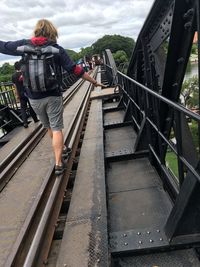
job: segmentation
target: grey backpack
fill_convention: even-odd
[[[60,81],[61,77],[61,72],[59,66],[55,64],[55,55],[59,53],[59,49],[52,46],[41,46],[25,45],[17,48],[17,50],[23,53],[21,62],[22,64],[21,69],[23,77],[23,83],[25,87],[32,92],[45,92],[55,90],[59,88]]]

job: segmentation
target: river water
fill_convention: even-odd
[[[191,63],[193,64],[189,64],[191,65],[187,68],[184,80],[186,80],[196,75],[198,75],[198,63]]]

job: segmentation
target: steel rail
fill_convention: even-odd
[[[6,262],[5,266],[15,266],[15,262],[22,245],[25,240],[28,233],[29,232],[31,223],[33,223],[35,215],[39,206],[40,204],[41,206],[42,197],[44,196],[48,186],[50,178],[53,176],[54,166],[54,164],[52,164],[47,175],[46,176],[42,185],[36,197],[28,215],[22,227],[10,254]],[[70,125],[69,129],[67,133],[64,137],[65,142],[69,142],[68,138],[72,133],[74,129],[74,125],[76,121],[75,117]],[[59,181],[55,182],[55,188],[59,189],[58,188],[59,182]],[[64,104],[66,104],[69,100],[70,99],[66,98],[64,100]],[[43,219],[48,218],[47,214],[43,214]],[[70,95],[71,98],[74,94],[74,90]],[[79,112],[78,110],[75,115],[78,116]],[[52,200],[52,194],[51,197],[49,201],[51,202]],[[85,98],[88,93],[87,92],[84,96],[84,98]],[[82,102],[79,106],[79,109],[82,105]],[[60,179],[61,181],[61,178],[56,179],[56,180]],[[53,195],[54,197],[54,193],[52,193]],[[77,89],[77,87],[74,88]],[[43,223],[40,224],[43,225]],[[41,231],[40,229],[39,232]],[[31,254],[33,253],[32,251]]]
[[[62,181],[61,177],[56,177],[56,179],[52,189],[45,208],[39,224],[32,242],[28,253],[25,261],[23,265],[23,267],[30,267],[34,266],[35,260],[37,256],[37,253],[40,247],[40,244],[47,226],[50,215],[54,205],[55,200],[57,195]],[[80,122],[83,118],[82,117],[84,113],[85,107],[90,94],[90,92],[89,87],[83,100],[84,102],[76,124],[74,132],[72,138],[71,136],[70,144],[72,148],[73,144],[73,143],[75,139],[76,134],[77,135]]]
[[[89,106],[89,97],[86,96],[88,100],[86,100],[84,105],[82,108],[80,103],[81,111],[77,116],[77,121],[72,128],[74,130],[69,134],[70,138],[68,147],[71,147],[71,153],[69,159],[67,163],[67,169],[64,176],[62,178],[62,182],[55,201],[54,206],[52,210],[51,216],[49,218],[47,226],[44,235],[40,244],[40,248],[36,258],[36,265],[33,265],[38,267],[43,265],[48,264],[48,260],[49,254],[51,250],[53,240],[58,223],[60,211],[64,201],[66,200],[65,195],[68,190],[69,183],[71,175],[71,171],[74,165],[77,161],[75,159],[82,134],[82,130],[84,130],[85,121],[87,120],[87,114]],[[70,202],[70,199],[67,200]]]
[[[6,167],[13,159],[19,152],[35,134],[41,127],[41,124],[39,124],[25,139],[14,148],[10,154],[8,154],[0,164],[0,172],[2,172]]]
[[[11,162],[8,163],[1,172],[0,175],[0,193],[3,189],[8,183],[18,169],[21,165],[26,159],[31,152],[33,150],[43,137],[45,135],[46,131],[44,128],[38,127],[37,126],[38,131],[34,131],[34,133],[31,137],[31,139],[26,142],[28,140],[26,139],[22,142],[24,145],[25,146],[20,146],[13,152],[18,154],[15,155],[17,156],[13,156],[11,152],[10,158],[11,157],[13,157],[11,161]]]
[[[19,169],[20,165],[24,162],[27,157],[35,147],[40,141],[46,133],[48,131],[44,128],[42,128],[42,124],[40,123],[28,136],[19,143],[5,159],[1,162],[0,167],[0,193],[3,189],[8,183],[13,176],[15,172]],[[63,104],[64,106],[71,100],[74,95],[79,89],[83,82],[84,81],[80,80],[79,81],[75,83],[76,84],[72,86],[72,90],[63,98]]]

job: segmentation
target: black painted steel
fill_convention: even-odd
[[[106,73],[107,79],[109,83],[110,86],[115,86],[118,82],[117,72],[117,68],[111,52],[110,49],[106,49],[104,53],[103,52],[103,57],[104,63],[105,65],[109,65],[111,68],[109,72],[107,71]]]
[[[173,101],[178,102],[182,84],[190,53],[191,47],[193,41],[194,33],[197,29],[197,25],[199,14],[197,9],[199,2],[194,0],[192,1],[171,0],[167,1],[163,1],[157,0],[154,4],[150,13],[139,36],[133,55],[131,59],[128,71],[128,75],[155,91]],[[172,110],[168,108],[168,106],[155,100],[153,101],[150,96],[141,95],[139,91],[136,96],[136,102],[140,102],[140,96],[142,97],[142,101],[148,103],[153,102],[150,106],[146,106],[146,112],[149,112],[160,130],[168,139],[172,128],[174,119]],[[164,162],[167,146],[162,146],[160,138],[151,133],[150,130],[149,135],[153,143],[157,145],[156,152],[160,154],[161,161]],[[189,159],[191,154],[195,154],[195,150],[187,146],[183,151],[184,155]],[[185,133],[188,131],[187,127],[183,129]]]
[[[172,243],[192,243],[199,242],[199,224],[200,220],[198,196],[200,192],[199,183],[199,150],[194,146],[193,139],[188,124],[188,120],[187,113],[180,111],[179,108],[170,105],[158,97],[154,98],[151,94],[141,93],[139,89],[135,86],[129,96],[133,98],[131,105],[140,107],[140,113],[143,114],[143,126],[138,119],[138,110],[135,114],[131,113],[137,121],[136,129],[141,125],[138,135],[138,143],[144,144],[144,136],[149,137],[148,142],[150,153],[150,159],[157,169],[175,204],[166,224],[165,229],[168,236]],[[173,1],[155,1],[155,2],[140,34],[128,70],[128,75],[154,91],[170,100],[174,103],[178,103],[182,85],[193,41],[195,30],[200,34],[200,26],[199,0],[187,1],[175,0]],[[169,148],[177,155],[178,177],[178,183],[169,172],[166,165],[166,156]],[[175,132],[176,144],[171,144],[170,135],[173,130]],[[198,56],[200,59],[200,43],[198,37]],[[126,101],[128,90],[124,88],[126,96],[124,97],[126,104],[131,103]],[[200,125],[199,118],[196,123]],[[190,172],[191,168],[196,172]],[[142,105],[140,99],[142,98]],[[135,149],[142,149],[138,147]],[[179,193],[177,197],[177,190]]]
[[[151,10],[140,33],[128,67],[127,76],[120,72],[116,73],[111,53],[107,50],[104,54],[104,61],[108,82],[119,89],[121,97],[118,108],[123,107],[125,111],[123,121],[105,125],[105,130],[123,127],[131,123],[137,135],[133,148],[109,152],[105,154],[107,162],[137,158],[138,155],[149,155],[149,159],[159,175],[165,189],[170,195],[173,205],[172,209],[165,224],[163,224],[162,231],[166,239],[165,248],[170,249],[181,247],[200,246],[200,204],[199,200],[200,190],[200,161],[199,148],[194,143],[188,122],[194,120],[200,130],[200,116],[180,104],[180,95],[194,37],[196,30],[200,35],[200,7],[199,0],[155,0]],[[140,250],[161,249],[162,245],[149,243],[143,246],[134,244],[135,228],[128,233],[132,237],[128,240],[133,243],[129,247],[129,242],[121,242],[123,232],[113,233],[111,237],[112,252],[122,253]],[[171,150],[173,154],[177,165],[177,174],[173,173],[167,163],[167,158]],[[200,60],[200,37],[198,43],[198,57]],[[200,141],[199,129],[196,133]],[[173,133],[174,140],[170,137]],[[200,77],[200,67],[198,71]]]
[[[20,116],[20,109],[17,104],[14,90],[13,85],[12,83],[1,83],[0,88],[0,138],[4,137],[4,136],[15,128],[15,127],[23,124],[23,122]]]
[[[180,94],[195,32],[196,30],[200,35],[199,16],[199,0],[184,1],[180,0],[174,0],[162,1],[156,0],[140,34],[133,53],[128,70],[128,77],[120,72],[117,72],[117,85],[122,93],[120,105],[124,107],[125,113],[123,121],[119,125],[132,121],[132,124],[137,134],[135,145],[133,149],[130,153],[122,152],[106,156],[113,161],[119,158],[128,158],[128,153],[132,159],[135,153],[139,153],[143,151],[148,151],[150,161],[156,169],[163,183],[164,187],[168,192],[174,204],[171,212],[166,223],[163,228],[169,242],[168,248],[180,246],[198,246],[200,243],[200,211],[199,197],[200,189],[199,148],[194,145],[193,138],[188,125],[188,121],[195,121],[197,125],[200,125],[200,116],[185,107],[179,103]],[[174,175],[165,161],[170,149],[176,158],[178,174]],[[112,66],[106,61],[106,67],[108,78],[112,73]],[[173,132],[175,142],[171,140],[170,134]],[[200,44],[198,40],[198,54],[199,56]],[[115,128],[114,124],[108,128]],[[196,131],[199,139],[199,131]]]

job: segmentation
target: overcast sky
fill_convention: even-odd
[[[72,49],[76,51],[79,51],[81,47],[91,46],[95,41],[107,34],[111,35],[118,34],[136,39],[154,1],[155,0],[71,0],[50,0],[46,1],[42,0],[1,0],[1,7],[0,24],[1,28],[0,33],[0,40],[7,41],[23,39],[29,39],[32,35],[33,29],[38,19],[45,18],[51,20],[58,30],[59,36],[58,43],[65,48]],[[0,64],[6,61],[12,63],[12,57],[6,55],[0,54]]]

